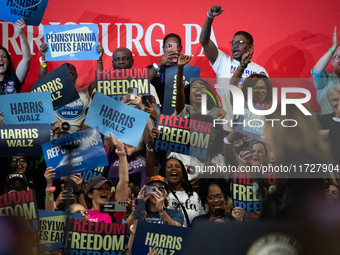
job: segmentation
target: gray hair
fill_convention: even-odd
[[[340,84],[336,84],[332,86],[327,90],[327,97],[329,102],[331,102],[332,98],[332,97],[334,94],[334,92],[336,92],[340,93]]]

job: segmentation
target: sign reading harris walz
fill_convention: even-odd
[[[137,69],[134,68],[130,69],[124,69],[102,70],[103,71],[95,70],[95,76],[97,87],[97,91],[103,94],[111,97],[115,99],[120,101],[124,95],[128,94],[128,87],[138,88],[138,93],[141,97],[141,95],[150,94],[150,88],[148,72],[147,68],[141,68]]]
[[[44,14],[46,7],[48,3],[48,0],[2,0],[1,3],[0,14],[1,20],[8,21],[13,23],[20,18],[24,19],[27,25],[39,26]]]
[[[48,49],[45,55],[47,61],[90,60],[98,60],[99,56],[99,52],[97,51],[98,39],[98,25],[94,24],[88,24],[84,25],[44,25],[44,39],[48,46]]]

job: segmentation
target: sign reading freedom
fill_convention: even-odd
[[[113,223],[94,222],[74,219],[70,219],[70,228],[68,234],[66,238],[66,246],[67,254],[76,255],[90,254],[95,255],[121,255],[127,241],[125,236],[127,227],[127,224]]]
[[[95,73],[97,87],[97,91],[103,94],[111,97],[121,102],[122,97],[128,93],[128,87],[138,88],[138,94],[150,94],[150,86],[147,68],[141,68],[137,69],[131,68],[133,69],[124,69],[102,70],[103,71],[96,70]]]
[[[51,98],[51,92],[42,92],[34,94],[30,93],[19,93],[5,95],[1,95],[0,106],[0,112],[2,112],[2,116],[5,124],[24,124],[43,123],[47,123],[51,124],[55,120]]]
[[[73,81],[68,69],[65,64],[58,68],[46,74],[34,83],[31,88],[31,92],[51,92],[51,96],[54,110],[55,110],[79,98],[79,95],[76,89]]]
[[[36,201],[35,196],[35,191],[31,189],[29,190],[25,190],[17,192],[13,192],[6,194],[0,195],[0,216],[19,216],[24,217],[28,224],[29,228],[31,232],[36,232],[40,230],[39,225],[39,218]]]
[[[88,24],[84,25],[44,25],[44,40],[48,46],[48,50],[46,52],[46,61],[63,61],[86,60],[98,60],[99,56],[99,52],[97,51],[98,39],[98,31],[99,33],[98,25],[94,24]]]
[[[194,119],[184,118],[162,114],[159,119],[158,127],[159,131],[159,136],[155,143],[155,151],[169,151],[199,158],[204,159],[206,158],[208,154],[212,130],[212,123],[198,120]]]

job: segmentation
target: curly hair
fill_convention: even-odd
[[[183,175],[181,182],[181,186],[188,195],[188,197],[192,196],[193,194],[193,192],[191,184],[188,179],[188,175],[183,163],[182,162],[182,161],[174,157],[170,157],[164,161],[159,171],[159,175],[165,177],[166,179],[165,170],[167,162],[171,159],[176,159],[180,163],[182,171],[182,175]]]
[[[249,76],[243,83],[242,91],[244,95],[245,101],[249,100],[248,99],[248,89],[249,87],[253,88],[259,80],[263,80],[266,85],[267,89],[267,97],[266,97],[264,102],[266,103],[270,103],[272,100],[272,89],[273,91],[272,83],[266,75],[258,74],[254,73],[250,75]]]
[[[200,179],[198,195],[199,196],[199,200],[204,208],[207,202],[208,190],[211,185],[215,185],[219,186],[221,190],[224,195],[226,202],[228,199],[229,196],[230,198],[230,183],[226,179],[220,178],[209,178],[205,179]]]
[[[7,49],[0,45],[0,50],[3,50],[5,53],[9,63],[7,69],[5,73],[5,78],[9,77],[12,73],[14,70],[14,64]]]

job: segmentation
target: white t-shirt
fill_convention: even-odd
[[[190,222],[192,221],[194,217],[205,214],[202,206],[200,202],[199,201],[197,192],[193,192],[193,195],[189,198],[188,194],[184,191],[175,191],[176,195],[181,203],[185,208],[187,212]],[[178,200],[174,197],[172,193],[170,192],[168,197],[167,199],[170,205],[166,208],[182,211],[182,207],[178,205]],[[184,212],[182,212],[184,217],[184,220],[183,227],[188,227]]]
[[[224,78],[231,78],[235,69],[239,66],[240,62],[230,57],[220,50],[218,50],[218,56],[214,64],[211,65],[216,74],[217,80],[217,84],[229,84],[229,80]],[[217,88],[216,90],[220,97],[223,105],[223,107],[227,114],[225,118],[228,122],[228,123],[224,125],[224,129],[228,131],[232,131],[232,127],[230,126],[230,122],[233,118],[233,114],[232,107],[230,100],[230,94],[228,89],[221,88]],[[263,74],[269,77],[266,70],[264,68],[253,62],[248,64],[248,65],[243,74],[239,84],[240,88],[247,77],[253,73]]]
[[[80,98],[56,110],[55,113],[56,120],[61,124],[65,122],[69,123],[70,127],[70,129],[66,132],[73,133],[78,131],[83,120],[85,119],[86,115],[86,110],[90,105],[91,101],[91,97],[90,97],[88,92],[88,88],[85,88],[85,89],[78,91],[79,95]]]
[[[196,173],[196,167],[199,167],[201,171],[205,169],[202,168],[205,166],[205,163],[202,163],[198,158],[183,154],[182,154],[171,152],[168,156],[168,158],[175,158],[181,161],[187,171],[188,175],[188,179],[190,180],[197,177],[200,173],[197,171]],[[211,163],[217,164],[215,165],[217,166],[225,166],[225,159],[223,155],[222,154],[218,154],[211,159]],[[228,179],[228,173],[226,173],[224,177]]]

